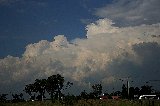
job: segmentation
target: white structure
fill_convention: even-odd
[[[155,95],[142,95],[138,98],[141,99],[142,99],[145,98],[143,99],[149,98],[153,98],[157,96]]]

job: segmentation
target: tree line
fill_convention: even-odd
[[[50,100],[51,98],[52,102],[55,102],[55,100],[61,101],[68,100],[66,101],[70,100],[68,101],[75,99],[86,99],[84,100],[93,99],[99,99],[99,97],[102,93],[102,85],[100,84],[95,84],[91,86],[92,88],[92,92],[91,90],[88,94],[85,90],[81,92],[79,96],[69,95],[71,94],[69,94],[65,96],[61,91],[70,88],[73,84],[74,83],[67,81],[69,82],[63,83],[65,82],[64,77],[63,77],[59,74],[50,76],[46,79],[36,79],[33,83],[25,85],[24,92],[28,94],[30,96],[30,100],[34,100],[36,99],[40,101],[42,101],[46,98],[45,95],[47,92],[50,96]],[[110,93],[104,92],[104,95],[109,97],[114,96],[119,96],[123,99],[134,99],[136,94],[138,98],[140,95],[147,94],[151,94],[156,93],[160,94],[157,90],[157,92],[151,87],[153,86],[145,85],[141,86],[141,88],[135,87],[130,87],[129,89],[129,93],[128,95],[128,90],[125,84],[123,84],[122,87],[122,91],[117,91]],[[22,92],[21,94],[12,94],[13,99],[12,102],[15,102],[24,101]],[[0,94],[0,102],[5,102],[7,99],[7,94]]]
[[[30,95],[31,99],[35,99],[35,94],[38,94],[37,98],[38,100],[42,100],[43,101],[45,97],[45,93],[47,92],[50,96],[52,101],[56,99],[61,100],[63,96],[62,91],[61,93],[62,89],[66,89],[70,87],[70,86],[74,84],[68,81],[64,87],[64,76],[63,78],[60,74],[54,75],[53,75],[49,77],[46,79],[36,79],[34,83],[32,84],[30,84],[26,85],[24,91],[28,94]]]

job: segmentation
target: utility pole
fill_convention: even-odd
[[[123,83],[123,81],[127,81],[127,96],[129,97],[130,92],[129,91],[130,85],[129,81],[130,77],[127,77],[123,78],[118,79],[121,80]]]
[[[127,90],[128,98],[130,93],[129,91],[130,85],[129,84],[129,80],[127,80]]]

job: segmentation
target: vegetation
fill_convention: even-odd
[[[149,100],[145,101],[146,100],[142,101],[137,100],[132,101],[134,100],[130,101],[125,99],[121,100],[99,100],[89,99],[88,101],[82,100],[77,101],[73,100],[68,103],[69,102],[63,103],[63,104],[57,101],[55,101],[55,103],[50,102],[52,101],[37,101],[31,102],[33,101],[25,102],[11,103],[7,103],[3,104],[5,103],[2,104],[1,102],[0,106],[158,106],[160,105],[160,101],[156,100],[152,101],[154,100],[150,101],[152,100],[148,101]]]
[[[49,77],[46,79],[36,79],[34,83],[26,85],[24,91],[30,96],[30,100],[26,102],[23,98],[23,94],[22,93],[18,94],[12,94],[12,100],[7,100],[7,95],[9,94],[0,94],[0,106],[158,106],[160,105],[160,101],[158,100],[141,100],[135,99],[135,95],[139,96],[145,94],[152,94],[157,93],[155,94],[160,94],[160,92],[156,91],[151,87],[153,86],[145,85],[141,86],[141,88],[135,87],[130,87],[129,90],[129,95],[128,93],[128,89],[124,83],[122,86],[122,91],[116,91],[110,94],[109,95],[106,91],[103,96],[107,96],[107,99],[100,100],[100,96],[102,93],[102,85],[100,84],[96,84],[92,85],[92,91],[88,94],[85,90],[81,92],[79,96],[69,95],[71,94],[66,95],[62,94],[62,92],[61,91],[69,88],[74,84],[70,82],[65,83],[64,77],[60,76],[62,75],[56,74],[58,75],[53,75]],[[46,99],[45,96],[46,92],[50,95],[50,99]],[[117,96],[121,98],[122,99],[118,99],[114,100],[112,98],[113,96]]]
[[[53,103],[55,98],[55,100],[60,100],[63,95],[61,92],[61,91],[64,86],[64,77],[60,76],[62,75],[56,74],[58,75],[53,75],[49,77],[46,79],[36,79],[34,83],[32,84],[30,84],[26,85],[24,91],[31,96],[31,100],[34,100],[35,99],[35,95],[38,94],[38,96],[36,98],[39,100],[43,101],[45,97],[45,93],[47,92],[50,96]],[[66,82],[68,83],[66,84],[65,88],[66,90],[68,86],[69,87],[74,84],[70,82]]]

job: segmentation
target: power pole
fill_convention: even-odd
[[[129,92],[130,85],[129,81],[130,77],[127,77],[123,78],[118,79],[121,80],[123,83],[123,81],[127,81],[127,95],[129,98],[130,90]]]
[[[129,91],[130,85],[129,84],[129,80],[127,80],[127,90],[128,98],[130,93]]]

